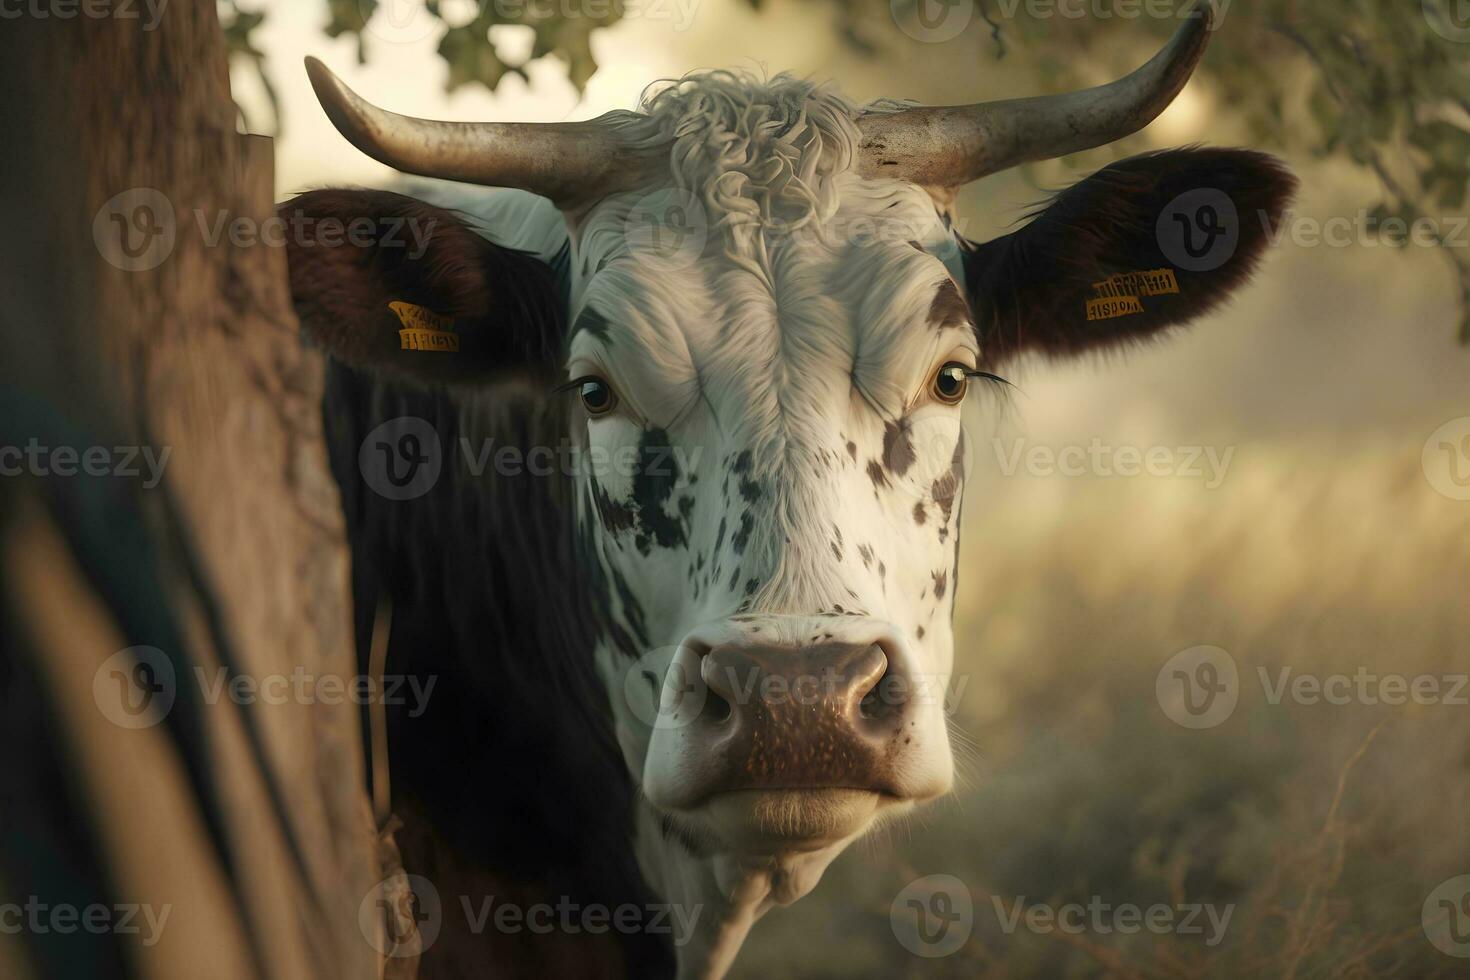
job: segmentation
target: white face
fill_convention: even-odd
[[[583,379],[575,425],[585,427],[595,471],[583,477],[579,510],[609,578],[614,623],[598,653],[627,763],[648,798],[685,845],[706,853],[806,851],[847,843],[878,819],[948,791],[953,773],[942,702],[953,660],[952,614],[964,459],[959,403],[980,356],[973,327],[944,257],[954,261],[954,244],[928,197],[908,185],[852,179],[833,218],[801,234],[768,235],[759,265],[738,261],[714,234],[699,261],[673,269],[623,234],[632,199],[605,200],[579,228],[568,378]]]

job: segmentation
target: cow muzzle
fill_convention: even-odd
[[[696,630],[679,646],[662,685],[659,716],[646,758],[643,787],[650,801],[665,811],[701,813],[719,826],[720,836],[829,841],[859,833],[879,809],[895,803],[920,801],[945,793],[952,783],[952,762],[944,720],[942,691],[948,678],[920,670],[914,652],[898,629],[880,621],[849,616],[813,617],[739,617]]]

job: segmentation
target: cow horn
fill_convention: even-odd
[[[306,57],[306,70],[320,103],[336,128],[358,149],[381,162],[407,173],[492,186],[518,188],[547,197],[563,209],[589,202],[635,183],[658,154],[639,148],[628,131],[629,113],[611,113],[591,121],[547,124],[519,123],[469,123],[427,120],[397,114],[371,105],[350,89],[317,58]]]
[[[952,188],[1023,163],[1054,158],[1110,143],[1139,131],[1159,115],[1185,86],[1203,53],[1214,26],[1215,10],[1212,0],[1201,0],[1184,15],[1187,19],[1167,45],[1147,63],[1124,78],[1099,87],[1066,94],[947,107],[914,107],[891,112],[869,112],[857,120],[863,136],[858,170],[866,177],[897,177],[931,188]]]

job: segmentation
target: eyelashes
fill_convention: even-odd
[[[982,379],[988,382],[1013,389],[1019,391],[1019,388],[1007,379],[993,373],[977,370],[966,371],[966,376],[971,379]]]

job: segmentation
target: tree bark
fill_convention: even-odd
[[[153,31],[145,4],[78,5],[69,19],[27,11],[0,30],[1,200],[8,230],[0,239],[0,446],[145,447],[167,455],[162,481],[113,474],[63,476],[55,454],[0,480],[0,702],[6,764],[0,776],[0,902],[50,894],[55,902],[137,903],[172,909],[155,944],[138,935],[67,938],[34,929],[0,937],[0,975],[67,975],[63,962],[148,977],[364,977],[377,975],[376,953],[358,918],[379,873],[355,705],[291,680],[355,674],[340,510],[320,439],[320,358],[302,349],[288,295],[284,249],[249,239],[274,212],[271,141],[237,134],[223,38],[211,0],[171,0]],[[161,648],[176,670],[177,702],[158,724],[135,729],[117,725],[96,683],[118,651],[141,644]],[[292,681],[283,704],[238,704],[218,687],[220,667],[251,684],[276,675]]]

